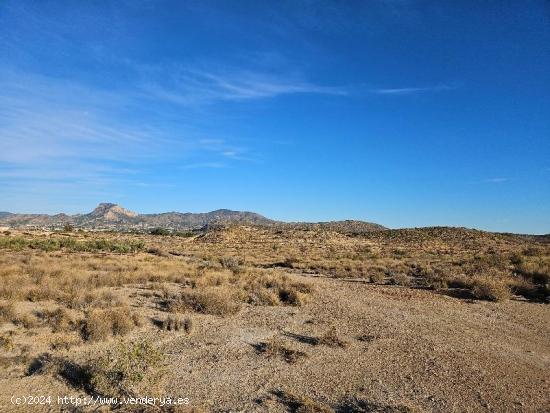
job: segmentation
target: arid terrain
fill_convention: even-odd
[[[550,408],[550,243],[548,237],[497,234],[458,228],[430,228],[395,230],[349,231],[340,226],[314,225],[259,226],[234,224],[213,226],[195,234],[132,234],[116,232],[55,231],[10,229],[0,233],[0,412],[111,411],[250,412],[548,412]],[[187,398],[187,404],[167,406],[122,405],[82,406],[58,401],[61,396],[119,398],[137,396]],[[12,397],[51,396],[51,402],[14,405]]]

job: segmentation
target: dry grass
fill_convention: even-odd
[[[349,344],[348,342],[340,337],[335,327],[331,327],[321,336],[317,340],[317,344],[325,345],[331,347],[339,347],[346,348]]]
[[[11,321],[16,325],[21,326],[25,328],[26,329],[32,329],[39,326],[40,325],[40,321],[34,314],[30,313],[25,313],[23,314],[18,315]]]
[[[182,293],[166,302],[167,309],[172,312],[180,312],[188,310],[192,310],[200,313],[221,316],[226,316],[234,314],[238,312],[241,306],[233,297],[227,295],[228,291],[224,289],[211,289],[204,291],[183,291]]]
[[[259,343],[255,347],[258,353],[265,355],[267,357],[280,357],[288,363],[295,363],[302,358],[307,357],[307,354],[301,351],[289,348],[283,341],[276,337],[273,337],[267,341]]]
[[[6,322],[11,322],[15,317],[15,307],[13,302],[6,302],[4,303],[0,303],[0,324]]]
[[[187,318],[183,318],[177,315],[168,315],[161,323],[161,329],[168,331],[183,331],[189,334],[191,333],[193,326],[192,320],[188,316]]]
[[[270,306],[281,305],[291,305],[298,306],[304,304],[312,290],[310,284],[289,281],[287,277],[271,272],[250,271],[240,271],[232,274],[216,273],[210,273],[203,270],[199,276],[190,285],[195,288],[187,289],[175,295],[165,292],[165,307],[172,312],[181,312],[189,310],[205,314],[210,314],[220,316],[227,316],[237,313],[244,303],[252,305]]]
[[[335,413],[334,409],[331,408],[305,395],[301,396],[294,393],[290,391],[276,391],[275,394],[282,403],[287,406],[289,411],[295,413]]]
[[[109,336],[121,336],[125,335],[141,324],[141,320],[137,314],[131,312],[128,307],[118,307],[120,308],[107,309],[103,310],[93,309],[87,313],[82,326],[83,337],[87,340],[94,341],[106,340]]]
[[[109,397],[135,397],[145,394],[149,396],[159,396],[163,375],[162,369],[164,356],[154,345],[147,341],[134,341],[132,342],[120,342],[97,359],[92,361],[87,369],[88,375],[87,379],[94,393]]]
[[[77,329],[79,324],[79,320],[76,320],[69,312],[69,311],[59,306],[56,310],[46,310],[37,312],[37,316],[50,326],[53,332],[64,332],[73,331]]]
[[[381,284],[384,283],[385,279],[385,277],[384,273],[377,271],[370,273],[370,281],[377,284]]]
[[[3,333],[1,334],[0,335],[0,348],[4,350],[5,351],[9,351],[13,350],[14,347],[13,340],[12,336],[8,333]]]
[[[58,350],[68,350],[75,346],[82,344],[82,339],[78,334],[72,333],[67,333],[63,332],[54,335],[50,340],[50,349],[55,351]]]
[[[511,291],[509,287],[503,281],[496,279],[476,279],[473,283],[472,293],[476,298],[485,300],[494,301],[502,301],[510,299],[511,295]]]
[[[511,298],[513,293],[538,302],[546,302],[550,292],[550,245],[524,238],[457,229],[438,229],[383,231],[352,236],[329,231],[292,229],[244,228],[235,226],[210,232],[196,238],[170,236],[72,233],[67,235],[17,232],[0,236],[0,322],[4,330],[0,336],[0,347],[21,357],[23,353],[36,358],[46,349],[56,356],[68,351],[80,354],[90,347],[90,342],[103,349],[102,341],[113,343],[112,337],[139,338],[159,327],[164,330],[190,332],[193,324],[187,313],[195,312],[194,318],[230,317],[253,306],[305,306],[317,296],[309,283],[297,281],[295,274],[319,275],[338,278],[356,278],[362,283],[370,279],[372,289],[405,289],[419,287],[445,293],[497,302]],[[132,383],[133,373],[149,375],[149,367],[142,371],[139,363],[152,364],[154,351],[151,346],[133,343],[112,352],[97,369],[84,371],[95,378],[87,381],[90,389],[107,394],[131,393],[146,383]],[[257,345],[257,351],[265,356],[293,363],[306,355],[275,338]],[[316,344],[345,348],[349,344],[333,327],[312,341]],[[294,411],[328,411],[308,399],[295,398]],[[115,372],[125,377],[121,385],[108,377]],[[160,320],[157,328],[151,323],[142,324],[142,320]],[[272,311],[299,311],[294,308],[279,308]],[[2,363],[10,363],[12,359],[4,358]],[[28,349],[19,348],[24,341]]]
[[[391,279],[391,283],[395,285],[406,286],[411,286],[412,284],[411,280],[407,275],[403,274],[395,274]]]

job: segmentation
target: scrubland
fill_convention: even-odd
[[[156,230],[157,235],[81,232],[8,231],[0,235],[0,411],[94,411],[98,406],[15,406],[9,402],[12,395],[72,395],[109,397],[164,396],[189,398],[188,406],[116,406],[119,411],[279,411],[304,412],[545,411],[550,405],[550,312],[548,304],[550,276],[550,244],[545,237],[525,237],[452,228],[374,231],[357,235],[334,232],[330,230],[271,227],[230,226],[214,228],[203,234],[183,237]]]

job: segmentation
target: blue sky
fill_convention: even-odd
[[[256,211],[274,219],[316,221],[338,219],[363,219],[394,227],[449,225],[503,231],[550,234],[550,7],[546,1],[417,1],[413,0],[331,1],[172,1],[136,0],[95,2],[2,0],[0,4],[0,210],[19,212],[86,212],[102,201],[115,202],[139,212],[206,211],[221,208]]]

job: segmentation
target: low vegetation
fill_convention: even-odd
[[[193,326],[192,321],[189,317],[185,318],[178,315],[168,315],[160,324],[162,329],[168,331],[183,331],[190,334]]]
[[[317,344],[325,345],[331,347],[339,347],[346,348],[349,344],[347,341],[340,337],[335,327],[331,327],[321,336],[317,340]]]
[[[138,397],[145,394],[155,397],[160,397],[163,378],[163,369],[164,355],[150,342],[141,340],[141,341],[120,342],[100,357],[94,360],[87,369],[86,378],[89,384],[91,392],[106,397]]]
[[[99,252],[124,253],[134,253],[143,250],[145,244],[141,241],[127,240],[115,241],[107,239],[99,239],[79,241],[71,237],[50,237],[41,239],[7,236],[9,237],[0,237],[0,249],[8,249],[18,251],[28,248],[47,252],[63,250],[74,252]]]
[[[86,340],[95,341],[102,341],[112,336],[122,336],[127,334],[137,326],[141,326],[141,321],[139,317],[136,313],[132,313],[130,309],[126,307],[121,307],[110,309],[93,309],[88,312],[83,322],[82,329],[83,336]]]
[[[258,353],[263,355],[267,357],[279,357],[288,363],[295,363],[302,358],[307,357],[307,353],[297,350],[293,349],[288,346],[280,339],[276,337],[273,337],[267,341],[259,343],[255,347]]]
[[[274,392],[275,395],[282,404],[286,405],[289,411],[296,413],[335,413],[335,410],[329,406],[304,395],[298,395],[291,391],[279,391]]]
[[[313,227],[288,230],[231,226],[188,237],[156,229],[149,234],[88,233],[79,231],[52,233],[12,231],[0,236],[0,347],[7,355],[1,361],[3,367],[14,366],[30,374],[53,374],[90,393],[107,396],[134,395],[146,388],[150,395],[162,381],[159,377],[165,362],[162,351],[144,337],[156,336],[192,342],[199,334],[211,333],[216,322],[229,322],[254,310],[291,320],[295,313],[316,300],[317,293],[308,277],[334,278],[333,283],[362,283],[366,288],[409,294],[414,288],[435,296],[444,294],[460,299],[483,300],[487,306],[501,306],[500,302],[512,299],[546,304],[550,296],[550,244],[538,240],[458,229],[434,229],[366,232],[359,234],[343,234]],[[311,336],[274,332],[273,338],[263,341],[256,338],[249,341],[257,353],[274,363],[296,363],[314,358],[312,351],[344,352],[353,347],[338,325],[328,328],[321,322]],[[329,407],[307,398],[285,394],[284,398],[292,411],[309,412],[331,411]],[[374,336],[364,335],[357,340],[370,343]]]

